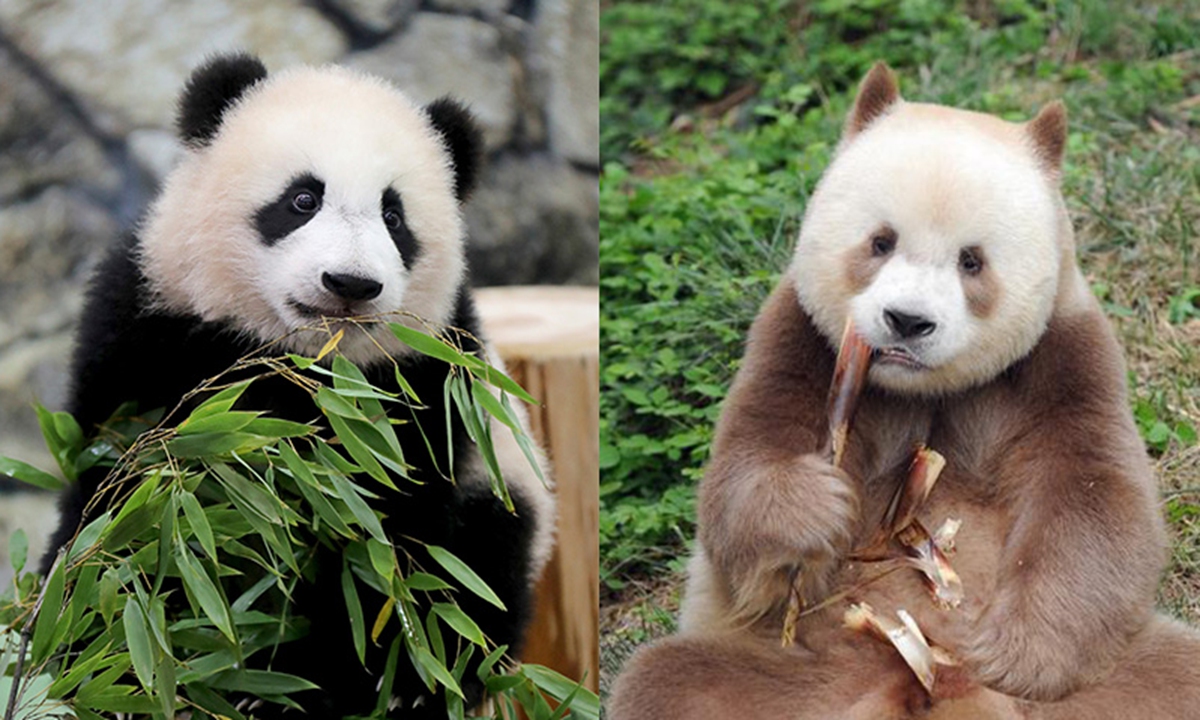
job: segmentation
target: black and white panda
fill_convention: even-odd
[[[267,343],[286,337],[274,348],[313,356],[329,338],[328,332],[299,329],[327,322],[346,330],[338,349],[378,387],[400,391],[385,351],[399,359],[402,373],[424,403],[425,428],[445,428],[443,389],[449,366],[411,351],[381,324],[365,330],[336,318],[376,314],[419,328],[417,319],[481,335],[465,276],[465,229],[460,207],[474,183],[483,142],[467,110],[449,98],[421,107],[383,80],[338,67],[296,67],[270,76],[258,58],[237,54],[215,57],[193,72],[179,100],[178,133],[187,150],[137,232],[114,247],[98,268],[89,289],[73,363],[69,410],[88,434],[124,403],[135,400],[140,411],[174,406],[186,392]],[[385,529],[399,544],[402,536],[446,547],[473,568],[503,599],[507,613],[462,593],[457,600],[491,640],[517,648],[530,612],[532,586],[550,552],[555,509],[552,493],[535,473],[508,432],[494,432],[496,451],[517,512],[508,513],[491,492],[480,458],[459,422],[452,429],[452,444],[430,431],[430,448],[411,422],[395,426],[405,454],[423,484],[404,483],[403,495],[379,500]],[[368,644],[367,672],[355,656],[339,579],[341,552],[331,549],[317,552],[315,579],[296,592],[297,612],[312,619],[310,634],[276,655],[271,669],[303,675],[324,689],[292,696],[315,718],[371,712],[386,651]],[[243,407],[302,422],[318,419],[309,394],[280,377],[255,381],[240,402]],[[50,547],[57,549],[74,534],[104,472],[87,472],[61,502],[62,520]],[[397,677],[398,717],[445,716],[442,700],[429,698],[413,670]],[[483,688],[473,680],[464,687],[470,703],[478,702]],[[453,450],[454,484],[432,468],[447,468]],[[269,705],[255,712],[259,717],[279,710]],[[43,573],[53,561],[53,549],[43,561]]]

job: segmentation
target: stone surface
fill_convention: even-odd
[[[495,16],[507,12],[512,4],[511,0],[431,0],[432,7],[448,12],[461,13],[476,13],[486,16]]]
[[[258,53],[270,70],[300,63],[319,63],[335,59],[346,50],[345,38],[314,9],[302,0],[278,0],[268,3],[247,3],[234,0],[183,0],[169,3],[158,0],[6,0],[0,4],[0,24],[7,35],[23,52],[38,59],[52,76],[77,95],[102,129],[111,134],[123,134],[138,126],[168,127],[173,120],[175,98],[189,72],[209,54],[240,49]]]
[[[593,167],[599,166],[599,13],[598,4],[589,0],[544,0],[538,7],[535,23],[536,40],[530,64],[535,74],[545,85],[550,142],[552,150],[574,162]]]
[[[486,146],[490,150],[503,146],[512,136],[517,110],[514,98],[514,66],[518,61],[506,53],[503,47],[501,33],[495,27],[474,18],[423,12],[415,15],[404,33],[371,50],[351,55],[347,64],[391,80],[417,102],[425,103],[446,95],[451,95],[467,103],[478,119],[484,131]]]
[[[356,21],[371,31],[378,33],[388,33],[404,23],[419,9],[420,0],[336,0],[336,5]]]
[[[115,192],[121,180],[120,175],[108,160],[100,143],[88,134],[82,124],[59,107],[47,91],[33,78],[21,69],[10,54],[0,49],[0,199],[29,194],[31,188],[39,188],[52,183],[81,183],[101,192]]]
[[[598,283],[598,181],[594,175],[576,170],[562,160],[545,154],[521,158],[508,158],[493,163],[485,170],[483,185],[467,206],[466,215],[471,235],[469,254],[473,282],[477,285],[529,284],[534,282],[589,284]]]

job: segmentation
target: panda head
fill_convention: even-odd
[[[837,152],[809,202],[790,273],[802,305],[831,344],[836,344],[848,317],[879,354],[869,376],[872,383],[895,392],[936,395],[984,383],[1030,352],[1044,331],[1067,286],[1076,286],[1073,239],[1058,187],[1067,128],[1063,105],[1052,103],[1028,123],[1012,123],[987,115],[901,100],[893,74],[880,63],[864,79]]]
[[[285,346],[294,351],[313,354],[329,339],[328,331],[302,329],[341,326],[347,331],[339,348],[357,362],[369,361],[383,349],[398,354],[405,350],[381,325],[363,329],[338,319],[372,314],[419,327],[421,323],[448,323],[465,273],[465,231],[460,205],[472,188],[481,151],[481,136],[465,108],[446,98],[421,108],[383,80],[338,67],[297,68],[269,76],[261,62],[248,54],[216,57],[193,72],[180,99],[177,127],[187,151],[180,165],[170,174],[139,235],[139,261],[154,303],[161,309],[196,315],[267,343],[286,335]]]

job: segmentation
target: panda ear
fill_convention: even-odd
[[[1026,123],[1025,130],[1031,140],[1037,157],[1043,168],[1055,179],[1060,176],[1067,138],[1067,112],[1064,104],[1057,100],[1044,106],[1034,118]]]
[[[426,106],[425,111],[433,127],[441,136],[451,156],[455,177],[455,194],[460,202],[465,201],[474,188],[483,152],[483,137],[472,114],[459,102],[449,97],[443,97]]]
[[[851,112],[847,118],[843,134],[843,139],[849,139],[861,132],[882,115],[901,99],[896,78],[886,63],[879,61],[871,69],[861,83]]]
[[[251,86],[267,77],[267,70],[258,58],[245,52],[211,57],[194,70],[188,80],[178,102],[177,128],[181,139],[190,146],[197,148],[207,145],[217,133],[224,113]]]

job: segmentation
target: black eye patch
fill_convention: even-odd
[[[254,216],[255,226],[266,245],[271,246],[309,222],[321,210],[325,184],[310,173],[305,173],[293,179],[277,198],[259,209]]]
[[[403,204],[400,197],[396,191],[389,187],[383,193],[381,201],[381,217],[393,240],[400,253],[405,268],[411,270],[413,264],[420,253],[420,246],[408,227],[405,218]]]

